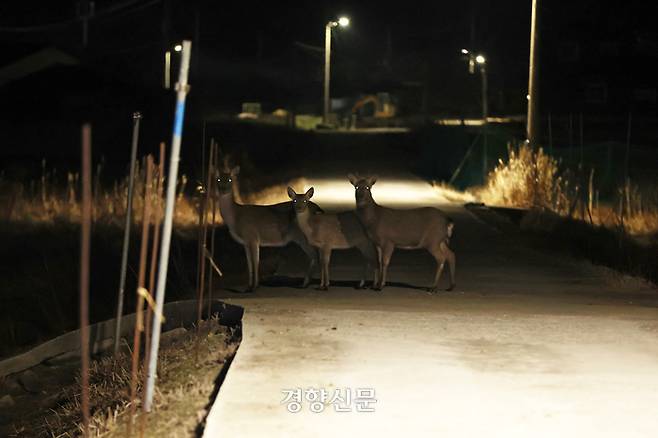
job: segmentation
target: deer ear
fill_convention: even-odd
[[[373,186],[376,182],[377,180],[377,176],[373,176],[369,178],[369,186]]]
[[[240,172],[240,166],[237,166],[231,169],[231,175],[233,176],[237,176]]]
[[[313,196],[314,192],[314,188],[312,186],[306,193],[305,195],[307,199],[309,199]]]
[[[288,197],[289,195],[290,199],[294,199],[296,195],[296,192],[289,186],[287,189]]]
[[[347,176],[350,182],[353,186],[356,186],[356,184],[358,181],[358,177],[351,173],[350,172]]]

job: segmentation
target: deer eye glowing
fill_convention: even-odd
[[[232,179],[230,178],[229,177],[228,182],[232,182]]]

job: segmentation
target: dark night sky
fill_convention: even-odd
[[[400,99],[401,114],[422,113],[426,101],[428,114],[455,116],[478,115],[480,102],[479,75],[469,75],[459,52],[463,46],[485,53],[488,59],[490,112],[495,115],[525,113],[531,0],[483,1],[409,1],[405,2],[345,1],[251,2],[159,0],[95,0],[96,14],[89,22],[89,47],[81,48],[82,25],[76,17],[76,0],[28,2],[0,1],[0,30],[1,68],[32,52],[52,46],[81,60],[76,67],[55,67],[0,86],[0,97],[16,109],[5,116],[5,123],[31,123],[36,119],[51,127],[67,123],[74,127],[83,118],[110,120],[139,108],[168,122],[172,94],[161,89],[163,50],[184,38],[194,39],[190,102],[190,120],[219,111],[238,113],[242,101],[258,100],[267,112],[282,107],[301,112],[320,112],[322,69],[322,49],[325,22],[344,13],[353,21],[348,29],[335,31],[332,56],[332,97],[354,97],[364,93],[389,91]],[[614,3],[595,0],[542,0],[540,103],[544,111],[624,114],[631,109],[655,115],[657,102],[636,104],[632,95],[656,93],[655,71],[648,67],[658,61],[658,34],[654,26],[658,1],[630,0]],[[593,104],[587,94],[605,85],[607,100]],[[168,131],[168,123],[162,122],[157,137]]]
[[[77,1],[43,2],[6,2],[0,5],[0,29],[62,23],[43,30],[33,28],[28,32],[0,32],[0,43],[8,61],[38,47],[53,45],[81,57],[88,66],[104,75],[155,89],[160,79],[161,52],[165,39],[172,43],[184,37],[199,38],[195,62],[197,78],[206,88],[204,94],[227,100],[260,99],[281,105],[286,98],[302,98],[307,94],[319,94],[317,87],[321,78],[321,53],[299,47],[298,43],[321,47],[323,43],[323,27],[327,20],[344,13],[352,18],[352,27],[334,33],[334,90],[338,96],[393,88],[401,82],[418,81],[426,83],[438,100],[457,100],[464,87],[472,88],[458,49],[468,45],[488,56],[492,93],[514,89],[522,93],[527,79],[530,0],[442,2],[307,1],[289,2],[242,2],[147,0],[96,0],[96,17],[90,21],[89,49],[81,51],[81,23],[75,21]],[[601,59],[591,47],[606,41],[624,46],[641,39],[657,40],[654,25],[656,2],[634,0],[613,4],[596,0],[568,1],[542,1],[542,20],[543,44],[542,63],[545,84],[563,81],[564,68],[553,62],[553,55],[566,43],[574,42],[594,54],[593,59],[582,59],[576,74],[615,72],[619,66]],[[633,61],[624,66],[640,81],[644,80],[647,65]],[[437,109],[459,109],[458,103],[438,105]]]

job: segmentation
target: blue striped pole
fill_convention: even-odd
[[[146,386],[145,411],[150,412],[153,400],[161,329],[161,318],[164,302],[173,219],[174,208],[176,199],[176,187],[182,135],[186,96],[189,90],[188,77],[191,49],[191,41],[185,40],[182,45],[182,55],[179,73],[179,79],[176,85],[177,97],[169,172],[167,180],[167,186],[165,210],[161,243],[161,251],[159,257],[158,277],[156,291],[156,309],[152,323],[152,337],[148,368],[147,382]]]

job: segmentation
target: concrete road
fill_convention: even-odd
[[[421,251],[397,251],[393,257],[389,277],[393,284],[380,293],[353,289],[361,268],[357,252],[336,252],[331,266],[334,285],[329,292],[282,287],[264,287],[250,296],[223,291],[220,298],[245,307],[242,343],[208,417],[205,437],[332,437],[336,436],[547,437],[658,437],[658,292],[637,279],[624,278],[606,269],[564,257],[542,253],[522,245],[518,237],[497,232],[460,207],[448,204],[441,206],[457,221],[453,245],[458,257],[457,290],[430,295],[418,287],[430,284],[434,267],[432,257]],[[300,413],[288,412],[298,406],[281,403],[287,395],[296,395],[295,389],[324,391],[328,398],[323,405],[302,400]],[[279,273],[300,277],[303,269],[295,252],[287,249]],[[330,403],[337,390],[343,397],[348,390],[353,398],[349,403]],[[349,412],[336,412],[336,406],[346,408]],[[318,392],[310,391],[302,396],[312,397]],[[360,394],[371,401],[353,399]],[[436,203],[423,195],[424,203]],[[371,407],[375,412],[360,412]]]

